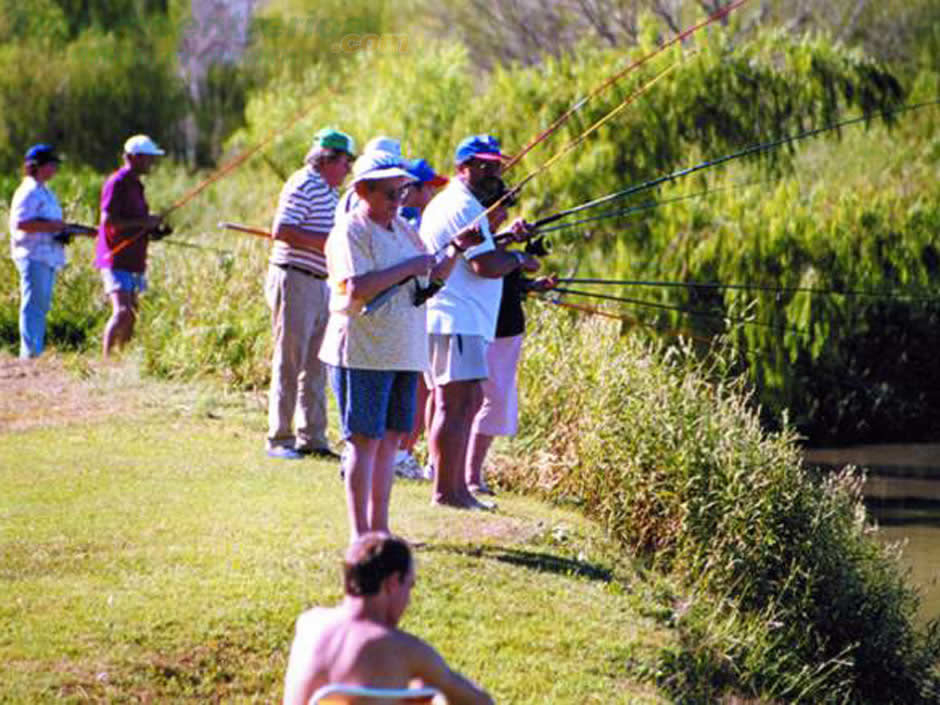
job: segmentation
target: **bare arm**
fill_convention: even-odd
[[[382,292],[412,276],[424,275],[431,271],[435,261],[431,255],[418,255],[386,269],[372,271],[346,279],[346,293],[353,299],[364,303],[369,301]]]
[[[27,233],[48,232],[56,232],[64,229],[66,225],[64,221],[51,219],[36,218],[20,221],[15,224],[16,229]]]
[[[114,216],[105,210],[102,214],[102,221],[105,226],[112,228],[120,232],[131,230],[152,229],[160,225],[162,221],[162,217],[158,215],[150,215],[143,218],[127,219]]]
[[[519,252],[508,252],[500,247],[480,255],[469,261],[470,266],[477,275],[486,278],[500,278],[518,268],[531,272],[537,271],[540,265],[538,261],[529,255]]]
[[[488,694],[467,678],[452,670],[435,650],[420,640],[415,639],[412,669],[415,677],[421,680],[425,685],[435,688],[443,693],[449,705],[494,705],[494,701]]]
[[[273,234],[274,239],[280,240],[293,247],[315,251],[323,254],[326,241],[329,233],[305,229],[298,226],[283,223],[279,223],[276,228]]]

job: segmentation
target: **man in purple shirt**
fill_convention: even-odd
[[[140,176],[149,173],[157,157],[166,154],[146,135],[135,135],[126,141],[124,147],[124,164],[107,179],[102,189],[100,205],[101,213],[96,249],[95,267],[100,268],[105,289],[112,303],[112,314],[105,328],[103,340],[103,352],[106,357],[132,337],[136,317],[138,294],[146,289],[146,265],[148,241],[153,238],[162,220],[161,216],[150,214]]]

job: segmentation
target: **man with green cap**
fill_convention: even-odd
[[[324,128],[317,133],[305,159],[305,166],[291,175],[282,189],[271,229],[273,241],[264,295],[272,312],[274,344],[268,417],[267,454],[272,458],[295,459],[308,455],[324,458],[340,458],[328,447],[325,386],[326,372],[318,354],[329,316],[326,261],[322,250],[333,225],[339,187],[347,176],[356,151],[354,141],[349,135],[332,128]]]

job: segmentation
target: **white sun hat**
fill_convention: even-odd
[[[414,177],[405,170],[402,158],[394,153],[382,151],[364,151],[356,160],[353,166],[353,184],[361,181],[400,177],[404,177],[414,181]]]
[[[371,139],[364,147],[364,152],[374,152],[378,151],[383,152],[387,152],[396,155],[401,159],[403,156],[400,140],[385,136],[379,136]]]
[[[147,155],[162,156],[166,152],[160,148],[150,137],[142,134],[138,134],[127,139],[124,145],[124,153],[130,155]]]

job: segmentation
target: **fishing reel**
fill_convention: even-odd
[[[69,223],[60,231],[53,236],[56,241],[63,245],[69,245],[74,236],[93,236],[97,234],[97,229],[79,224]]]
[[[413,296],[413,302],[414,306],[419,307],[436,294],[444,285],[444,280],[432,280],[426,287],[422,287],[420,284],[416,284]]]
[[[551,252],[551,244],[545,235],[539,235],[533,237],[527,241],[524,248],[524,252],[529,255],[535,257],[547,257]]]
[[[169,224],[165,223],[160,223],[157,227],[149,231],[148,235],[151,240],[158,241],[172,234],[173,230]]]

